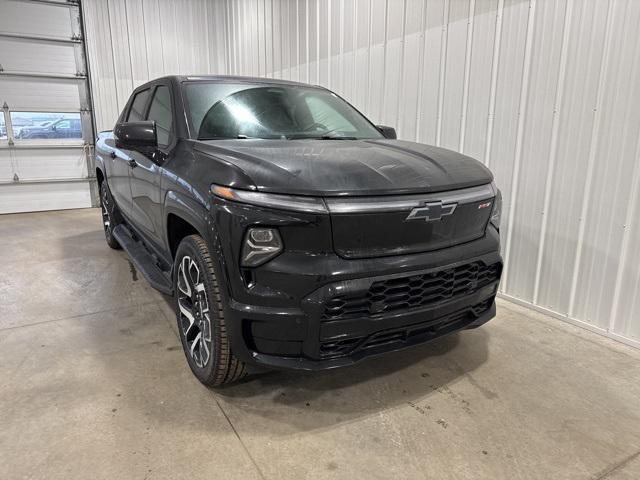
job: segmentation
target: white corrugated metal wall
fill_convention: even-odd
[[[217,2],[145,0],[84,0],[98,128],[110,128],[134,85],[165,73],[196,73],[211,72],[276,77],[320,84],[340,93],[376,122],[397,127],[400,138],[439,145],[469,154],[489,165],[504,193],[503,248],[507,262],[502,295],[640,347],[640,88],[640,39],[635,30],[640,21],[640,2],[633,0],[322,0],[222,0]]]
[[[87,35],[87,43],[97,130],[110,130],[134,88],[157,77],[173,74],[191,74],[224,73],[224,5],[220,2],[201,0],[83,0],[82,5]]]

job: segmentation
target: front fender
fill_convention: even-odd
[[[111,137],[109,136],[111,132],[100,132],[96,140],[94,151],[94,158],[96,170],[100,170],[105,180],[109,177],[112,172],[110,170],[110,165],[107,158],[114,149],[105,142]]]
[[[165,240],[168,248],[169,244],[168,231],[167,227],[170,214],[176,215],[191,224],[205,241],[209,249],[211,256],[214,261],[214,266],[216,274],[219,278],[218,284],[221,292],[227,301],[232,298],[232,293],[230,289],[228,266],[224,257],[218,232],[208,208],[194,199],[173,190],[166,193],[165,200]]]
[[[166,193],[164,205],[165,229],[165,240],[167,247],[169,243],[167,228],[169,214],[173,214],[181,218],[191,224],[206,241],[209,228],[209,217],[208,210],[204,205],[189,197],[177,191],[170,190]]]

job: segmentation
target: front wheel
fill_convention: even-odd
[[[176,254],[174,264],[174,286],[177,320],[182,344],[189,366],[197,378],[204,384],[211,387],[218,386],[238,380],[246,375],[246,365],[232,354],[223,308],[223,302],[213,264],[208,248],[201,236],[191,235],[182,240]]]

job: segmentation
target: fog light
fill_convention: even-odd
[[[241,265],[245,267],[256,267],[263,264],[281,253],[283,249],[283,245],[278,230],[271,228],[250,228],[247,232],[243,246],[241,257]]]

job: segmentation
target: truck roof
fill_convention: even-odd
[[[322,87],[305,83],[286,80],[262,77],[237,76],[231,75],[168,75],[149,81],[151,82],[156,81],[161,79],[165,79],[179,83],[184,81],[223,82],[252,83],[261,83],[271,85],[292,85],[322,88]]]

